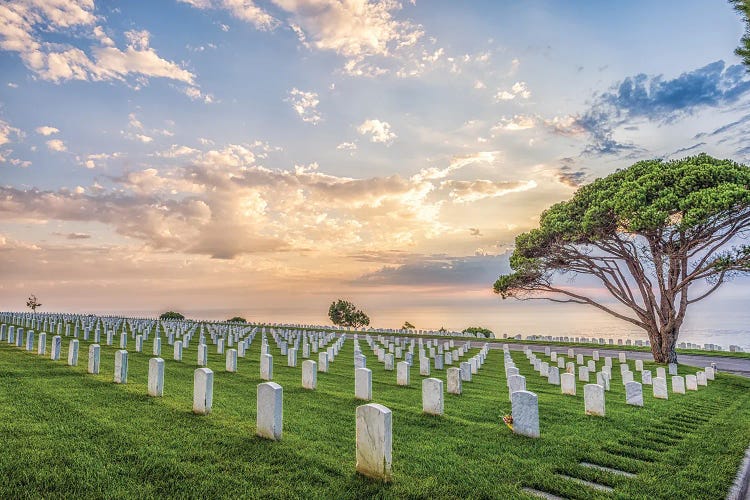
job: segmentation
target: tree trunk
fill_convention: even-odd
[[[677,363],[677,356],[675,348],[679,332],[679,329],[667,326],[661,330],[655,329],[650,329],[647,331],[651,344],[651,349],[655,362],[664,364],[671,363]]]

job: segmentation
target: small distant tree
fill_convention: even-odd
[[[401,329],[404,330],[408,330],[415,329],[415,326],[409,322],[407,321],[405,321]]]
[[[362,326],[366,326],[370,324],[370,319],[364,312],[356,308],[356,306],[351,302],[339,299],[330,305],[328,315],[333,324],[335,325],[353,328],[357,328]]]
[[[183,320],[185,319],[184,315],[181,314],[177,312],[172,311],[168,311],[160,315],[160,319],[163,320]]]
[[[228,322],[245,323],[247,323],[247,320],[246,319],[242,317],[237,316],[230,319],[226,321]]]
[[[26,304],[27,306],[28,307],[32,309],[32,312],[36,312],[37,308],[42,306],[42,305],[34,294],[31,294],[28,299]]]
[[[445,327],[441,327],[438,331],[441,333],[447,333],[447,329],[446,331]]]
[[[467,333],[475,335],[480,335],[486,338],[494,338],[494,333],[490,330],[486,328],[480,327],[470,327],[463,330],[463,333]]]

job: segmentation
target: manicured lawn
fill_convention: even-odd
[[[179,363],[172,360],[172,348],[163,336],[162,356],[166,361],[164,398],[146,396],[147,370],[153,341],[144,342],[144,353],[135,353],[131,338],[128,385],[112,384],[115,348],[102,345],[101,375],[86,375],[88,343],[81,341],[79,367],[66,366],[68,339],[64,337],[61,361],[55,362],[1,342],[0,351],[0,498],[160,498],[315,497],[528,498],[521,488],[528,487],[571,498],[724,498],[750,439],[750,380],[723,374],[694,394],[671,395],[668,401],[654,400],[649,386],[644,386],[645,408],[626,406],[617,363],[614,359],[612,391],[608,392],[605,419],[584,415],[582,382],[578,382],[578,396],[565,396],[536,374],[521,352],[511,353],[530,390],[538,394],[542,437],[536,440],[513,435],[500,419],[510,408],[500,350],[491,350],[484,366],[459,396],[445,395],[445,417],[430,417],[421,413],[421,378],[417,361],[411,369],[411,387],[396,386],[396,372],[386,372],[360,334],[360,344],[373,374],[373,399],[393,410],[393,483],[381,484],[355,474],[355,408],[362,403],[354,399],[353,342],[350,335],[328,373],[319,373],[316,392],[301,389],[301,349],[297,368],[289,368],[271,338],[275,381],[284,387],[284,435],[279,443],[255,438],[256,390],[259,378],[260,333],[233,374],[224,372],[225,358],[210,344],[209,367],[215,371],[213,412],[207,416],[192,415],[192,374],[196,367],[197,335]],[[633,479],[581,466],[583,461],[638,474]],[[614,487],[611,493],[593,490],[560,474]],[[445,380],[445,371],[433,371],[433,375]],[[680,374],[695,372],[680,366]]]

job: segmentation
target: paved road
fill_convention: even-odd
[[[700,368],[716,363],[718,371],[739,375],[750,378],[750,358],[739,358],[684,354],[686,355],[678,355],[678,363]],[[616,357],[619,352],[626,352],[628,359],[641,359],[647,361],[654,361],[651,352],[631,351],[624,351],[608,348],[595,348],[571,346],[556,346],[551,342],[548,347],[553,347],[558,352],[567,353],[567,348],[574,347],[576,354],[580,353],[589,356],[595,349],[603,355],[609,355]],[[533,351],[543,353],[546,345],[519,344],[507,342],[511,350],[521,351],[528,347]],[[490,342],[489,347],[495,349],[502,349],[503,342]],[[478,348],[482,346],[484,342],[472,342],[472,347]]]

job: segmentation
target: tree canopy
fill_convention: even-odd
[[[580,188],[570,200],[556,204],[542,213],[539,227],[517,237],[515,250],[510,260],[512,273],[498,277],[493,290],[504,298],[513,297],[524,299],[537,298],[590,305],[644,329],[649,335],[655,359],[660,362],[676,361],[674,346],[688,306],[709,296],[734,275],[750,271],[750,247],[739,243],[750,230],[750,168],[729,160],[720,160],[703,154],[669,162],[659,160],[643,161]],[[599,282],[613,299],[606,302],[574,286],[555,284],[555,279],[565,274],[590,276]],[[697,287],[697,281],[708,283]]]
[[[227,320],[227,322],[228,322],[247,323],[247,321],[246,319],[242,317],[237,316]]]
[[[34,294],[31,294],[27,300],[27,304],[26,302],[27,307],[31,308],[33,313],[34,312],[35,312],[37,308],[42,306],[42,305]]]
[[[748,71],[750,71],[750,0],[730,0],[734,7],[742,16],[746,26],[746,30],[744,35],[740,41],[740,46],[736,48],[735,53],[737,55],[743,59],[743,63],[747,66]]]
[[[494,338],[494,333],[490,330],[486,328],[480,327],[469,327],[465,329],[464,328],[463,333],[467,333],[475,335],[480,335],[486,338]]]
[[[160,315],[160,319],[163,320],[183,320],[185,319],[184,315],[174,311],[169,311]]]
[[[408,321],[405,321],[401,329],[404,330],[408,330],[415,329],[415,326]]]
[[[369,317],[362,311],[356,308],[356,306],[351,302],[339,299],[339,300],[332,302],[329,308],[328,316],[334,325],[356,328],[369,325],[370,321]]]

